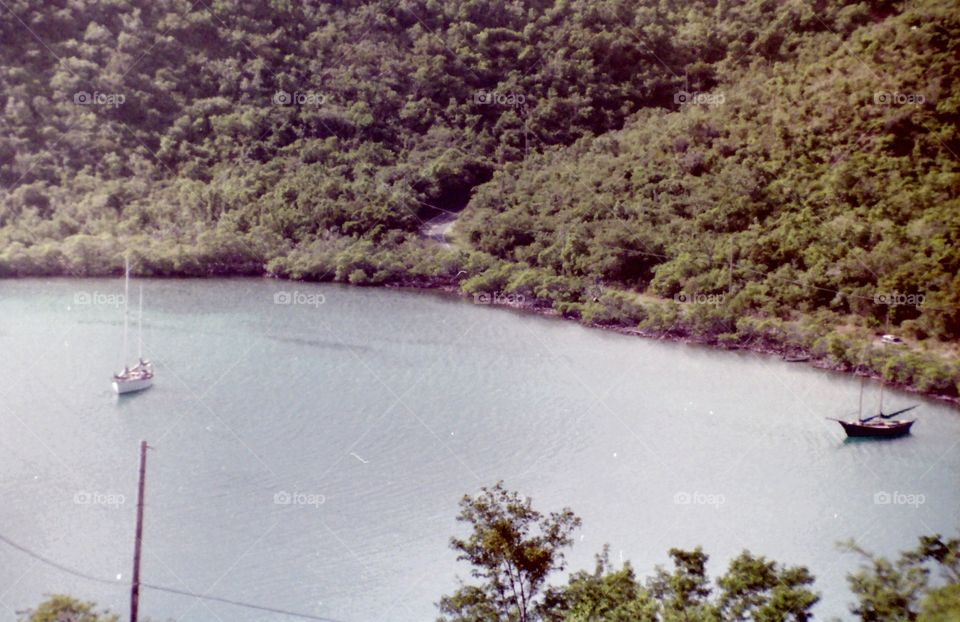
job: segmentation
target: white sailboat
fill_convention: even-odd
[[[139,291],[138,330],[138,359],[136,364],[132,367],[125,365],[123,371],[113,376],[112,386],[115,393],[120,394],[132,393],[149,388],[152,384],[154,375],[152,363],[142,357],[142,320],[143,292],[141,284]],[[124,329],[123,338],[123,356],[126,361],[128,342],[129,292],[129,261],[127,258],[125,265]]]

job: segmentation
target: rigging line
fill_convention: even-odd
[[[260,605],[238,601],[221,597],[191,592],[144,582],[140,582],[140,586],[147,589],[187,596],[204,600],[214,601],[241,607],[323,622],[343,622],[335,619]],[[68,574],[90,581],[120,587],[130,586],[129,582],[116,581],[94,576],[74,569],[59,563],[29,549],[0,534],[1,541],[42,563]]]

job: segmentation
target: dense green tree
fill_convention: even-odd
[[[731,562],[726,574],[716,580],[720,589],[717,606],[722,620],[733,622],[741,622],[749,620],[756,622],[805,622],[813,618],[810,611],[820,598],[810,588],[814,582],[814,576],[804,567],[791,567],[781,568],[776,562],[756,557],[745,551]]]
[[[458,554],[458,559],[470,563],[472,576],[482,582],[479,586],[462,586],[454,595],[445,597],[440,601],[441,619],[450,621],[493,620],[525,622],[536,619],[536,609],[549,574],[564,568],[564,549],[572,543],[572,533],[580,524],[580,519],[567,509],[545,515],[533,509],[531,500],[506,489],[501,482],[490,488],[483,488],[476,497],[464,496],[460,503],[459,521],[469,525],[472,531],[467,538],[453,538],[450,545]]]
[[[718,619],[717,613],[709,598],[712,592],[709,579],[706,574],[706,564],[709,557],[698,547],[691,551],[672,548],[669,552],[674,567],[672,573],[660,566],[649,582],[649,588],[653,597],[661,604],[663,621],[668,622],[692,620],[707,622]]]
[[[865,559],[861,568],[848,576],[848,583],[857,601],[850,610],[865,622],[890,622],[908,620],[931,620],[948,619],[960,609],[960,538],[945,539],[938,535],[921,537],[917,547],[904,552],[894,561],[870,553],[850,542],[843,545],[846,550],[856,553]],[[936,583],[931,583],[931,569],[936,570],[933,579]]]
[[[660,606],[640,584],[630,564],[626,563],[618,570],[612,567],[606,546],[601,555],[597,555],[595,571],[591,572],[582,571],[572,574],[566,585],[550,589],[541,608],[543,619],[548,622],[658,622]]]
[[[955,582],[943,587],[932,589],[922,598],[918,622],[950,622],[960,619],[960,583]]]
[[[21,622],[119,622],[119,616],[105,611],[97,611],[93,603],[81,601],[72,597],[64,595],[53,595],[34,609],[19,613]]]
[[[544,588],[550,573],[563,567],[562,549],[571,544],[570,533],[581,521],[568,509],[545,516],[532,509],[531,502],[498,484],[474,497],[463,497],[459,519],[473,526],[469,539],[452,539],[452,547],[460,553],[459,559],[470,562],[473,576],[482,581],[481,585],[465,585],[440,601],[441,620],[472,622],[496,620],[542,620],[546,622],[740,622],[748,619],[760,622],[802,622],[812,619],[811,609],[820,597],[810,589],[815,578],[804,567],[785,567],[745,551],[731,562],[726,574],[718,578],[716,592],[706,572],[707,556],[699,548],[689,551],[671,548],[672,569],[660,568],[643,584],[628,562],[618,569],[610,564],[607,546],[597,558],[595,570],[574,572],[566,584]]]

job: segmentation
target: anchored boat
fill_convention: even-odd
[[[142,353],[142,324],[143,292],[141,284],[139,291],[138,326],[138,360],[134,366],[125,365],[123,371],[113,375],[112,387],[115,393],[120,394],[132,393],[146,389],[152,386],[154,375],[152,363],[148,360],[144,359]],[[125,262],[125,282],[123,352],[126,361],[128,342],[129,294],[129,261],[128,258]]]
[[[864,418],[862,414],[863,388],[863,376],[861,378],[860,394],[858,416],[856,420],[831,419],[840,423],[848,437],[857,437],[894,438],[908,434],[915,420],[893,418],[918,407],[914,405],[888,414],[883,414],[883,391],[884,383],[881,381],[880,402],[877,414]]]
[[[877,421],[869,422],[837,420],[841,425],[845,431],[848,437],[867,437],[890,438],[902,436],[908,434],[912,425],[916,421],[912,420]]]

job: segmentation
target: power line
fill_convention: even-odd
[[[323,622],[344,622],[336,619],[316,615],[249,603],[211,595],[204,594],[141,582],[140,586],[147,589],[233,605],[239,607]],[[42,563],[67,574],[93,582],[115,586],[122,586],[126,587],[133,584],[94,576],[61,564],[15,542],[2,534],[0,534],[1,541]]]
[[[326,622],[343,622],[335,619],[286,610],[267,606],[252,604],[211,595],[202,595],[183,590],[150,584],[151,583],[141,582],[141,587],[158,591],[193,597],[205,600],[219,602],[233,605],[245,608],[319,621]]]
[[[87,580],[95,582],[114,586],[123,584],[117,581],[93,576],[73,569],[58,563],[30,550],[23,546],[16,543],[0,533],[0,540],[12,547],[45,564],[68,574]]]

